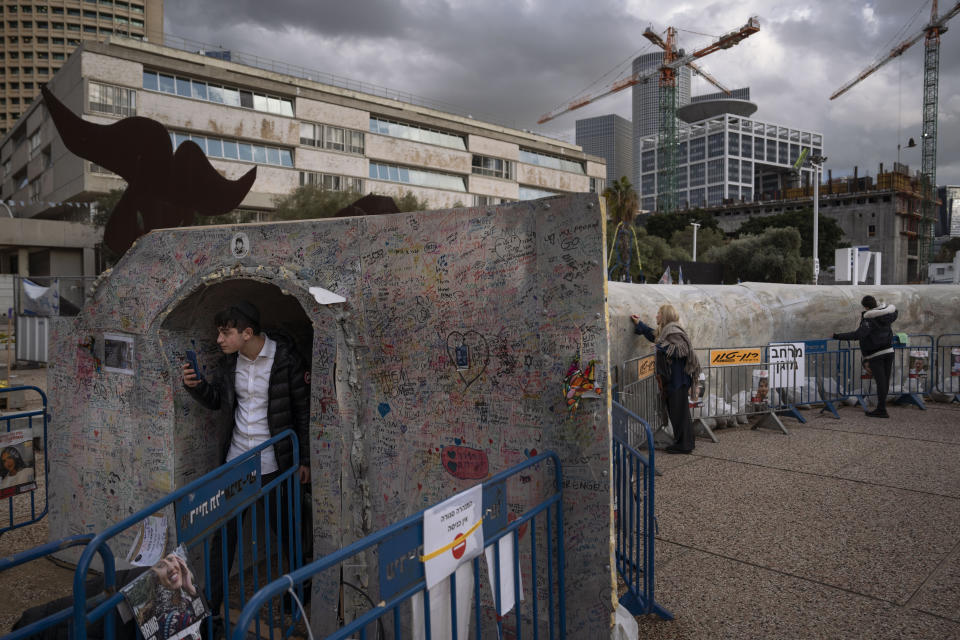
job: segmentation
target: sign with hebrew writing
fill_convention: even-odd
[[[761,364],[761,348],[737,348],[735,349],[714,349],[710,350],[710,366],[723,366],[749,364]]]
[[[637,362],[637,381],[643,380],[653,375],[655,368],[655,356],[651,355],[640,359]]]
[[[439,582],[454,572],[461,565],[471,560],[482,553],[484,544],[483,530],[480,526],[482,522],[482,485],[478,484],[472,488],[460,493],[425,511],[423,521],[424,561],[427,587],[432,588]]]
[[[771,387],[778,388],[794,387],[805,378],[805,345],[802,341],[794,343],[770,343],[768,348],[769,358],[769,383]]]
[[[240,462],[235,466],[229,466],[215,479],[196,492],[190,493],[177,501],[175,505],[178,539],[184,541],[190,541],[207,531],[221,524],[258,495],[260,484],[260,456],[256,455]]]

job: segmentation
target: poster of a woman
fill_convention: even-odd
[[[178,640],[186,638],[200,640],[200,622],[209,615],[209,609],[204,600],[191,572],[186,563],[186,554],[182,545],[171,553],[163,557],[146,572],[122,589],[133,611],[144,640]]]
[[[36,489],[32,434],[31,430],[19,430],[0,434],[0,499],[10,497]]]

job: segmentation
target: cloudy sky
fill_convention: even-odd
[[[167,34],[320,71],[454,105],[474,115],[573,141],[574,121],[579,118],[609,113],[631,118],[629,89],[538,127],[537,117],[629,71],[629,59],[653,50],[641,33],[649,26],[660,33],[669,25],[679,28],[680,46],[690,51],[708,44],[717,35],[737,28],[754,15],[759,17],[762,30],[737,46],[702,59],[703,68],[729,87],[750,86],[757,119],[824,133],[827,166],[835,176],[851,175],[856,164],[862,174],[876,175],[879,162],[888,166],[897,159],[897,144],[920,136],[922,119],[923,41],[838,99],[830,102],[828,95],[929,21],[930,0],[810,0],[800,3],[777,0],[748,0],[744,2],[618,0],[219,0],[165,0],[165,29]],[[960,19],[958,15],[942,40],[940,52],[938,183],[960,185]],[[920,147],[901,150],[901,161],[920,169]],[[715,91],[702,78],[694,78],[694,94]],[[956,0],[940,0],[941,14],[953,7]]]

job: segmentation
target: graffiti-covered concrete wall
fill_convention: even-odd
[[[213,366],[217,352],[212,314],[236,298],[252,299],[260,307],[264,326],[279,325],[297,337],[312,367],[310,452],[316,554],[327,553],[416,511],[544,450],[555,450],[563,461],[568,627],[571,637],[597,637],[609,628],[614,591],[610,564],[609,409],[606,398],[583,401],[576,415],[568,415],[561,387],[573,357],[608,364],[602,212],[597,197],[585,194],[502,206],[332,220],[165,230],[145,235],[98,284],[92,300],[75,321],[62,321],[56,327],[49,385],[54,417],[51,440],[51,538],[101,529],[218,465],[218,441],[230,430],[230,415],[202,410],[182,389],[179,372],[186,348],[198,351],[201,368]],[[508,509],[518,512],[549,487],[536,478],[508,496]],[[314,619],[331,620],[338,591],[314,585]],[[345,297],[344,304],[320,305],[308,290],[317,286]],[[376,568],[350,567],[359,583],[376,586]],[[129,357],[103,352],[104,340],[128,344]],[[463,465],[444,464],[441,452],[456,448]],[[542,603],[546,600],[545,585],[536,585]]]

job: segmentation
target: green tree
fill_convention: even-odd
[[[700,228],[697,234],[697,250],[698,258],[714,247],[723,246],[727,240],[726,235],[718,229],[714,229],[710,228],[706,229]],[[694,229],[691,225],[674,232],[670,240],[670,245],[681,248],[687,252],[692,256],[693,250],[693,237]]]
[[[325,189],[321,185],[308,184],[299,186],[287,195],[275,197],[274,202],[275,208],[269,217],[274,220],[293,220],[326,218],[331,217],[338,211],[351,204],[362,196],[357,191],[337,191]]]
[[[946,241],[941,247],[934,261],[937,262],[952,262],[957,251],[960,250],[960,237],[955,237]]]
[[[757,235],[748,235],[730,242],[723,246],[710,249],[703,257],[704,262],[720,263],[723,267],[723,278],[725,283],[732,284],[738,281],[773,282],[792,284],[809,282],[812,274],[812,260],[801,256],[801,235],[795,228],[770,228]]]
[[[644,228],[633,225],[636,243],[634,246],[634,235],[630,233],[629,237],[631,256],[631,282],[641,282],[641,274],[649,282],[657,282],[664,268],[663,261],[668,260],[688,261],[691,257],[689,253],[681,247],[672,245],[662,238],[648,234]],[[607,225],[607,246],[609,252],[612,245],[615,225]],[[615,279],[619,279],[615,272]]]
[[[624,269],[630,264],[631,282],[634,273],[639,271],[634,269],[635,256],[634,237],[629,231],[634,228],[633,222],[639,205],[638,195],[625,175],[610,184],[603,192],[607,207],[607,213],[611,221],[612,235],[612,241],[615,245],[614,251],[618,257],[619,273],[614,272],[610,274],[613,278],[618,279],[622,278]]]
[[[764,217],[752,217],[742,224],[737,232],[738,238],[747,235],[757,235],[770,228],[792,228],[797,230],[801,236],[800,255],[812,258],[813,237],[812,206],[802,209]],[[818,255],[822,269],[834,265],[835,249],[840,248],[844,234],[836,220],[828,216],[820,215],[818,219],[819,236],[818,241]]]
[[[691,222],[699,223],[701,232],[708,229],[719,230],[719,224],[711,213],[699,209],[686,212],[658,214],[652,214],[645,219],[645,227],[650,234],[661,237],[665,240],[670,240],[675,232],[691,226]]]
[[[393,197],[394,201],[400,212],[422,211],[428,209],[429,207],[427,200],[418,198],[412,191],[408,190],[399,198]]]

